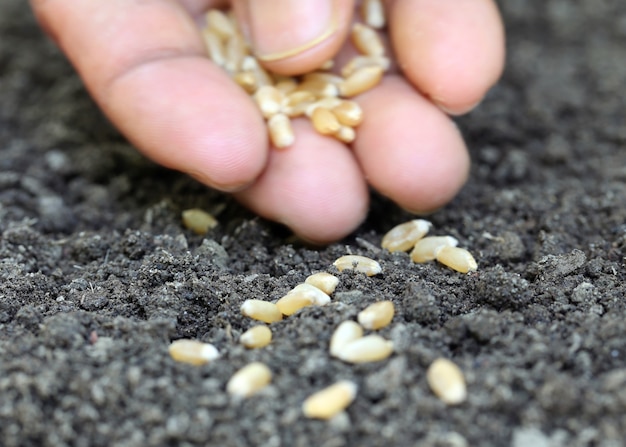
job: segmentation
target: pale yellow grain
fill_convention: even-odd
[[[466,273],[477,270],[477,263],[475,259],[469,251],[463,248],[448,246],[443,246],[435,250],[435,256],[437,260],[444,265],[452,269],[462,273]]]
[[[296,80],[292,78],[286,78],[275,82],[275,88],[283,93],[283,95],[289,95],[297,89],[298,84]]]
[[[209,213],[203,210],[194,208],[182,211],[182,220],[184,226],[199,235],[203,235],[218,225],[218,221]]]
[[[311,284],[309,284],[305,283],[299,284],[292,289],[288,294],[294,294],[310,296],[314,304],[318,306],[322,306],[331,302],[330,297],[327,293]]]
[[[307,73],[303,75],[303,82],[314,81],[314,82],[329,83],[338,86],[343,80],[342,76],[335,74],[326,72],[314,71],[316,72]]]
[[[243,315],[253,319],[267,323],[273,323],[282,320],[283,316],[276,304],[258,299],[249,299],[244,302],[240,308]]]
[[[263,67],[259,63],[257,59],[252,56],[246,56],[241,63],[241,70],[244,71],[252,72],[257,80],[257,84],[259,87],[273,85],[274,83],[273,79]]]
[[[381,38],[376,30],[366,25],[359,23],[355,23],[352,28],[351,35],[352,41],[357,50],[363,54],[369,56],[384,56],[385,52],[385,48]]]
[[[270,383],[272,378],[271,370],[264,364],[259,362],[253,362],[237,371],[230,379],[227,384],[226,389],[229,394],[240,397],[248,397],[259,391]]]
[[[377,330],[386,327],[393,319],[395,311],[393,303],[388,300],[380,301],[372,304],[367,307],[358,314],[357,319],[363,328],[371,330]]]
[[[207,27],[216,33],[222,40],[226,40],[236,34],[237,31],[235,26],[231,20],[223,11],[216,9],[211,9],[206,13],[206,17]]]
[[[336,328],[331,337],[329,349],[330,354],[335,357],[339,357],[344,348],[350,343],[363,337],[363,328],[357,323],[351,320],[347,320],[343,322]]]
[[[236,83],[244,89],[247,93],[252,94],[255,92],[258,86],[258,82],[253,72],[240,72],[235,74],[234,74],[233,78]]]
[[[393,343],[378,335],[372,334],[357,339],[348,343],[338,351],[337,356],[340,359],[348,363],[364,363],[380,361],[389,357],[393,352]]]
[[[322,107],[317,107],[313,112],[311,119],[313,126],[317,132],[323,135],[332,135],[339,131],[341,126],[337,118],[329,109]]]
[[[339,283],[339,278],[327,272],[319,272],[309,276],[305,279],[305,283],[316,287],[328,295],[330,295],[334,292],[336,288]]]
[[[224,67],[228,72],[234,75],[241,69],[242,62],[247,55],[247,45],[241,35],[235,34],[226,41],[225,48],[225,53],[226,61]]]
[[[347,126],[353,127],[358,126],[362,122],[363,116],[363,111],[359,104],[354,101],[348,100],[344,100],[339,104],[331,109],[331,110],[341,124]]]
[[[281,91],[270,85],[262,86],[254,93],[254,98],[260,111],[264,118],[268,119],[281,112],[282,107],[285,97]]]
[[[444,402],[449,405],[454,405],[459,404],[465,401],[467,397],[467,389],[464,376],[460,368],[455,364],[449,360],[442,358],[437,358],[429,367],[426,375],[428,384],[433,392]]]
[[[284,103],[284,107],[293,107],[298,106],[302,104],[309,105],[315,102],[317,98],[314,94],[308,91],[297,90],[290,93],[285,96]]]
[[[435,253],[437,249],[443,246],[455,246],[458,244],[458,240],[451,236],[427,236],[417,241],[410,255],[413,262],[420,263],[430,261],[435,259]]]
[[[360,94],[373,88],[381,81],[383,74],[383,68],[379,66],[367,66],[357,70],[344,80],[339,89],[342,96],[347,97],[352,97]]]
[[[319,70],[331,70],[334,66],[334,60],[330,59],[320,65]]]
[[[368,276],[372,276],[382,272],[382,268],[378,262],[368,257],[357,255],[344,255],[337,259],[333,264],[340,272],[346,270],[354,270],[358,272],[366,274]]]
[[[281,113],[277,113],[270,118],[267,123],[270,138],[274,146],[279,149],[285,148],[291,146],[295,140],[295,135],[292,128],[290,118],[286,115]]]
[[[261,348],[266,346],[270,344],[272,340],[272,333],[270,328],[266,326],[262,325],[258,325],[251,328],[244,332],[240,337],[240,343],[247,348]]]
[[[349,77],[358,70],[367,67],[381,67],[384,72],[390,69],[391,63],[389,58],[382,56],[371,56],[357,55],[348,61],[341,69],[340,73],[345,78]]]
[[[325,97],[314,102],[306,107],[305,112],[306,116],[312,117],[314,111],[319,107],[330,109],[335,107],[340,104],[343,100],[339,98],[335,97]]]
[[[343,380],[315,393],[307,398],[303,403],[302,410],[305,417],[326,420],[330,419],[347,408],[355,399],[358,389],[357,384],[351,381]]]
[[[214,31],[208,29],[204,29],[202,33],[203,38],[207,52],[208,56],[212,62],[223,68],[226,62],[226,57],[224,45],[220,38]]]
[[[287,294],[279,299],[276,303],[277,306],[283,315],[288,316],[292,315],[296,312],[301,309],[309,306],[314,305],[313,298],[307,295],[303,294]]]
[[[303,91],[308,91],[314,94],[318,97],[335,97],[339,96],[339,87],[333,83],[322,80],[316,79],[305,81],[298,85],[297,89]]]
[[[168,349],[170,356],[176,361],[196,365],[203,365],[220,357],[219,352],[212,344],[200,342],[201,341],[186,339],[181,339],[172,342]]]
[[[342,125],[337,132],[332,135],[339,140],[345,143],[352,143],[356,138],[356,132],[353,128],[348,126]]]
[[[406,251],[412,249],[418,241],[426,235],[432,225],[429,221],[421,219],[416,219],[403,223],[396,226],[386,233],[383,238],[381,244],[382,248],[386,249],[391,252]]]
[[[383,29],[386,25],[386,18],[385,9],[382,0],[362,0],[361,4],[360,13],[362,20],[369,26],[376,29]]]

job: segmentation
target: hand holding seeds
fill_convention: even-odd
[[[476,105],[501,73],[503,62],[503,31],[494,1],[443,2],[436,0],[384,1],[387,26],[378,32],[386,43],[386,53],[395,63],[375,87],[360,94],[343,94],[358,104],[364,115],[354,134],[342,122],[339,127],[323,112],[318,112],[319,127],[331,135],[321,135],[306,117],[291,119],[294,139],[288,150],[276,151],[270,145],[266,122],[248,93],[218,64],[209,60],[202,34],[207,11],[216,7],[235,10],[237,22],[250,44],[251,54],[266,71],[283,75],[307,73],[334,59],[339,70],[355,53],[360,44],[347,39],[355,18],[378,29],[377,2],[345,0],[237,0],[232,2],[205,0],[76,2],[72,0],[31,1],[37,17],[72,62],[94,98],[115,125],[140,150],[158,163],[188,173],[207,185],[226,191],[235,191],[236,198],[257,213],[290,226],[298,235],[322,243],[343,237],[359,224],[369,208],[367,183],[408,210],[425,211],[444,205],[463,184],[469,164],[463,141],[446,113],[463,113]],[[273,118],[273,126],[285,126],[284,118]],[[364,8],[373,18],[360,16]]]

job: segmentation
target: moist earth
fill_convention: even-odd
[[[67,61],[40,32],[24,0],[3,0],[0,8],[0,444],[4,446],[412,446],[614,447],[626,445],[626,318],[624,256],[626,241],[626,140],[624,88],[626,79],[626,3],[613,1],[511,0],[500,2],[508,34],[507,73],[478,109],[457,121],[471,151],[473,166],[469,183],[452,203],[430,216],[433,234],[451,234],[475,255],[480,269],[464,276],[435,263],[412,264],[407,253],[390,253],[378,247],[386,230],[413,217],[382,197],[374,196],[369,218],[351,237],[318,249],[300,243],[286,229],[253,216],[225,195],[209,190],[185,176],[156,166],[137,153],[102,117]],[[253,324],[238,311],[247,298],[276,299],[317,270],[337,273],[341,281],[330,305],[305,309],[273,326],[274,341],[267,349],[247,350],[238,344],[238,336]],[[394,301],[397,313],[391,325],[378,332],[393,341],[396,353],[387,361],[349,366],[327,354],[333,328],[371,303],[383,299]],[[300,409],[306,396],[342,378],[359,385],[358,397],[345,413],[329,421],[307,420]],[[468,386],[467,402],[448,408],[428,388],[425,369],[437,357],[451,358],[464,371]],[[256,360],[264,362],[274,371],[273,384],[247,401],[229,397],[224,385],[236,369]],[[218,361],[198,367],[172,361],[167,350],[170,341],[189,337],[215,344],[223,355]],[[333,270],[332,261],[348,252],[378,259],[384,272],[373,277]],[[212,212],[221,224],[203,237],[182,228],[180,211],[196,207]]]

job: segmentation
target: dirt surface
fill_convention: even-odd
[[[614,1],[508,0],[502,4],[508,31],[508,68],[503,80],[478,110],[458,121],[475,160],[470,183],[450,205],[431,216],[434,234],[451,234],[476,255],[480,270],[465,276],[435,264],[412,265],[407,254],[391,254],[378,248],[384,232],[411,217],[389,202],[375,197],[369,219],[351,238],[318,250],[296,243],[285,229],[252,216],[227,197],[145,160],[109,126],[92,103],[70,66],[37,29],[24,0],[1,0],[0,15],[0,445],[5,446],[389,446],[493,446],[538,447],[626,445],[626,321],[624,254],[626,243],[626,103],[622,94],[626,81],[626,3]],[[275,300],[314,271],[333,271],[332,261],[347,252],[379,259],[384,273],[373,277],[343,272],[331,305],[304,310],[272,327],[275,342],[263,350],[247,350],[238,345],[238,336],[253,323],[239,314],[239,306],[247,298]],[[379,332],[394,342],[395,354],[385,362],[353,366],[329,357],[326,346],[337,323],[353,317],[367,304],[384,298],[394,301],[397,313],[391,325]],[[307,395],[342,378],[358,382],[359,394],[346,413],[329,422],[304,419],[299,406]],[[440,355],[454,360],[467,375],[468,402],[448,408],[431,393],[424,377],[427,366]],[[225,393],[225,383],[233,372],[254,359],[268,363],[274,374],[273,384],[256,396],[242,402]],[[184,337],[213,342],[223,354],[219,360],[199,368],[174,362],[167,353],[169,342]],[[215,213],[221,224],[204,238],[181,227],[180,211],[197,206]]]

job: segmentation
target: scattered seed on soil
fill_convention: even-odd
[[[455,246],[458,244],[458,240],[451,236],[429,236],[421,239],[416,243],[410,255],[413,262],[420,263],[435,260],[435,253],[437,249],[443,246]]]
[[[433,392],[445,403],[451,405],[455,405],[461,403],[466,400],[467,392],[464,375],[458,366],[449,360],[442,358],[438,358],[430,365],[427,371],[427,381]]]
[[[360,312],[357,317],[358,322],[366,329],[375,330],[383,328],[389,324],[392,320],[395,312],[393,302],[386,300],[388,301],[380,301],[372,304]]]
[[[403,251],[407,251],[414,247],[417,242],[427,234],[432,224],[428,221],[421,219],[417,219],[397,225],[385,234],[382,240],[381,247],[391,252]]]
[[[477,262],[469,251],[462,248],[450,246],[443,246],[435,250],[435,254],[437,261],[452,269],[462,273],[466,273],[477,270]]]
[[[315,393],[307,398],[303,403],[302,408],[304,415],[308,418],[313,418],[325,420],[330,419],[347,408],[352,403],[356,396],[359,387],[353,381],[343,380]]]
[[[277,113],[268,120],[268,126],[270,138],[274,146],[279,149],[285,148],[290,146],[295,142],[295,137],[289,117],[281,113]]]
[[[200,209],[190,209],[182,211],[182,220],[184,226],[199,235],[203,235],[218,225],[218,221],[212,215],[205,211]]]
[[[329,273],[325,272],[320,272],[311,275],[306,278],[305,284],[309,284],[319,289],[328,295],[330,295],[334,292],[336,288],[339,283],[339,278]]]
[[[241,305],[241,311],[243,315],[253,319],[267,323],[273,323],[282,320],[283,315],[276,304],[258,299],[248,299]]]
[[[220,355],[217,349],[211,344],[189,339],[181,339],[172,342],[168,349],[171,357],[176,361],[196,365],[203,365],[218,358]]]
[[[249,329],[240,336],[240,343],[247,348],[262,348],[270,344],[272,339],[272,333],[270,328],[266,326],[262,325],[258,325],[253,327]]]
[[[301,309],[315,304],[312,296],[306,294],[300,293],[288,293],[288,294],[279,299],[276,303],[277,306],[280,310],[283,315],[289,316]]]
[[[378,335],[374,334],[362,337],[346,344],[343,348],[338,351],[337,357],[342,360],[349,363],[361,363],[374,362],[386,359],[393,353],[393,343]]]
[[[242,397],[248,397],[259,391],[270,383],[272,376],[271,370],[264,364],[259,362],[253,362],[242,368],[233,375],[228,382],[226,389],[229,394]]]
[[[367,257],[358,255],[344,255],[337,259],[333,264],[340,272],[347,270],[354,270],[358,272],[366,274],[368,276],[372,276],[381,273],[382,269],[379,263],[376,261]]]
[[[382,78],[384,71],[383,67],[379,66],[369,66],[358,69],[347,78],[344,81],[340,86],[340,92],[342,96],[350,98],[351,97],[356,96],[369,90],[376,86]]]
[[[363,328],[357,323],[351,320],[346,320],[337,327],[331,337],[329,350],[331,355],[335,357],[340,357],[342,351],[348,344],[363,337]]]

